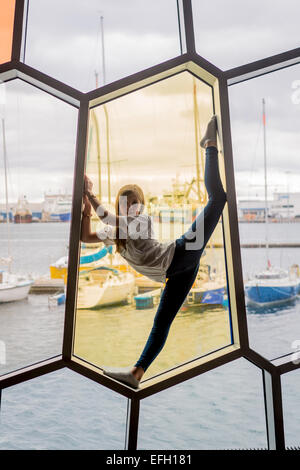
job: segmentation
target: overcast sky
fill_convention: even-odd
[[[180,54],[175,0],[53,0],[30,0],[26,59],[27,63],[83,91],[95,88],[95,69],[99,74],[100,85],[104,81],[101,54],[100,15],[104,15],[106,82],[112,81]],[[237,190],[239,197],[252,197],[263,195],[263,147],[261,117],[261,99],[266,98],[267,118],[267,143],[270,192],[274,190],[298,190],[300,171],[300,105],[293,101],[293,83],[300,79],[300,65],[229,88]],[[6,118],[11,195],[16,198],[19,192],[27,194],[28,200],[42,200],[44,191],[71,191],[76,127],[76,110],[25,84],[10,82],[6,87],[6,105],[0,107]],[[198,52],[221,68],[226,69],[288,49],[300,46],[299,20],[300,5],[298,0],[279,2],[268,0],[214,0],[194,0],[195,26]],[[144,110],[141,123],[155,119],[164,108],[164,100],[153,93],[153,104],[147,117]],[[177,110],[183,127],[191,125],[190,109],[186,107],[186,120],[184,125],[184,106]],[[179,144],[174,151],[174,161],[183,161],[182,148]],[[119,120],[123,135],[132,120]],[[165,148],[172,142],[172,134],[166,131]],[[178,87],[178,102],[183,103],[182,98],[185,91]],[[200,119],[206,119],[206,112],[200,110]],[[176,112],[176,107],[169,111],[171,119]],[[127,172],[134,175],[134,164]],[[168,94],[167,84],[163,93]],[[148,92],[148,103],[152,95]],[[158,128],[159,118],[154,127]],[[114,159],[120,158],[115,152]],[[165,158],[162,151],[161,162]]]

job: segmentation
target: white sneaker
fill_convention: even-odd
[[[132,373],[131,372],[131,366],[127,367],[119,368],[108,368],[104,367],[103,370],[104,375],[106,375],[126,384],[134,388],[139,388],[139,385],[140,381],[136,379]]]

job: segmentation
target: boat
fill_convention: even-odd
[[[133,273],[123,273],[118,270],[104,266],[80,272],[77,297],[77,309],[89,309],[122,303],[131,303],[135,288],[135,279]]]
[[[71,195],[66,195],[64,196],[60,196],[56,199],[55,204],[53,211],[50,215],[51,220],[57,220],[61,222],[70,222],[71,220],[72,197]]]
[[[72,195],[68,194],[55,194],[45,193],[44,198],[42,214],[42,220],[50,222],[70,222],[71,218],[72,199]]]
[[[103,246],[100,250],[98,246],[96,250],[92,253],[80,255],[79,267],[79,271],[83,271],[89,268],[95,268],[101,266],[106,266],[108,265],[121,271],[130,271],[129,265],[124,263],[124,259],[117,253],[113,253],[113,246]],[[63,256],[56,261],[50,265],[50,275],[51,279],[66,279],[68,268],[68,255]],[[111,255],[109,264],[105,258],[107,255]],[[86,251],[91,251],[90,249]]]
[[[9,218],[8,195],[7,172],[7,153],[6,149],[5,126],[4,118],[2,118],[3,147],[4,165],[5,187],[6,215],[6,221],[8,236],[8,257],[0,257],[0,264],[8,266],[8,270],[0,270],[0,303],[18,301],[27,297],[31,286],[34,282],[33,278],[29,276],[13,274],[11,271],[11,264],[13,260],[12,256],[10,254],[10,222]]]
[[[265,194],[265,224],[266,232],[265,237],[266,241],[265,243],[266,247],[265,251],[266,255],[266,268],[256,274],[245,283],[244,287],[245,291],[246,303],[250,305],[261,306],[269,306],[292,301],[297,297],[299,290],[299,277],[298,279],[291,275],[288,271],[278,267],[272,266],[269,257],[269,247],[268,226],[269,222],[268,203],[267,162],[266,129],[265,98],[262,101],[262,111],[264,150],[264,178],[265,182],[264,186]]]
[[[135,305],[137,310],[152,308],[158,304],[161,296],[162,290],[161,286],[160,288],[139,294],[135,296],[134,297]]]
[[[186,307],[205,305],[211,304],[212,305],[218,305],[227,306],[227,295],[225,286],[223,281],[219,281],[210,281],[204,282],[198,286],[192,287],[185,300],[184,305]]]
[[[29,208],[28,206],[28,202],[25,195],[24,196],[19,198],[18,201],[16,211],[14,215],[14,222],[17,223],[31,223],[32,221],[32,213]]]
[[[3,303],[22,300],[27,297],[31,286],[33,284],[34,280],[26,276],[22,276],[14,274],[4,270],[0,270],[0,303]]]
[[[276,268],[269,266],[266,270],[262,271],[254,276],[255,277],[246,283],[245,287],[247,302],[249,305],[260,306],[270,306],[284,303],[295,300],[299,296],[300,285],[299,278],[293,278],[288,271],[280,268]]]
[[[54,294],[50,295],[48,298],[48,304],[49,308],[60,306],[65,304],[66,300],[66,283],[64,286],[64,290],[63,292],[59,291]]]

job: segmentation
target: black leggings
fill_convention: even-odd
[[[171,263],[167,271],[167,279],[154,320],[153,326],[143,351],[135,366],[141,366],[145,372],[149,366],[153,361],[162,349],[166,341],[170,327],[177,313],[182,305],[194,282],[198,272],[201,255],[218,222],[226,201],[226,194],[224,191],[220,177],[218,165],[218,151],[216,147],[207,147],[206,152],[205,175],[205,184],[209,199],[205,207],[196,218],[189,229],[180,238],[176,239],[176,246],[174,255]]]

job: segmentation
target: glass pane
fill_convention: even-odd
[[[158,0],[130,0],[125,2],[121,0],[92,0],[88,2],[81,0],[51,0],[30,0],[28,25],[26,59],[26,63],[82,91],[88,91],[102,85],[116,80],[164,61],[180,54],[180,45],[178,27],[176,0],[166,0],[162,2]]]
[[[2,397],[0,450],[77,450],[124,449],[127,401],[123,396],[111,392],[105,388],[67,369],[64,369],[2,391]]]
[[[193,8],[196,44],[197,52],[214,64],[224,70],[292,49],[300,47],[298,20],[300,12],[300,6],[298,0],[287,0],[283,2],[275,2],[271,0],[254,0],[243,2],[236,0],[217,0],[213,2],[206,0],[201,1],[193,0],[192,4]]]
[[[264,400],[261,371],[245,360],[240,359],[211,371],[145,399],[141,404],[138,449],[186,449],[197,450],[212,449],[267,448],[267,441],[265,419]]]
[[[292,372],[287,373],[281,376],[282,389],[283,409],[284,426],[285,436],[285,441],[286,447],[296,447],[299,449],[300,445],[299,432],[300,427],[299,400],[300,374],[300,369]],[[298,343],[299,345],[299,338]]]
[[[5,363],[0,365],[0,373],[2,374],[61,353],[64,316],[64,279],[63,274],[66,270],[65,260],[69,240],[77,118],[78,110],[19,80],[14,80],[0,86],[5,89],[5,105],[1,120],[0,155],[1,188],[0,199],[0,235],[1,239],[0,260],[0,305],[1,327],[0,340],[5,343],[6,357]]]
[[[145,210],[153,219],[155,238],[164,243],[181,236],[190,226],[193,218],[203,207],[207,200],[203,177],[205,152],[200,151],[199,141],[212,113],[212,90],[210,86],[194,77],[188,72],[184,72],[98,107],[91,111],[91,120],[87,172],[101,201],[114,213],[114,203],[119,187],[133,182],[141,187],[146,195]],[[77,307],[75,354],[98,366],[126,366],[137,361],[148,338],[164,284],[138,273],[111,245],[112,254],[107,253],[108,248],[101,244],[82,244],[82,255],[104,251],[105,256],[92,264],[82,264],[81,269],[87,272],[80,274]],[[227,289],[221,219],[201,259],[201,266],[192,290],[174,321],[165,347],[143,377],[148,378],[156,374],[220,348],[231,343],[229,310],[226,301]],[[112,280],[107,276],[109,271],[94,269],[100,266],[117,268],[118,276],[111,274]],[[96,215],[92,222],[92,230],[100,230],[105,226]],[[109,166],[107,162],[107,123],[109,127]],[[195,123],[199,133],[195,143]],[[199,160],[199,172],[197,177],[196,164]],[[109,302],[116,305],[104,306]],[[107,294],[114,295],[107,300]]]
[[[300,210],[299,187],[300,168],[299,157],[300,136],[299,131],[299,80],[300,66],[298,65],[230,87],[230,104],[236,183],[237,187],[240,237],[242,246],[242,261],[248,307],[248,321],[251,347],[270,359],[290,351],[293,340],[300,335],[299,313],[300,307],[297,296],[300,290],[299,265],[300,256],[299,233]],[[265,125],[262,117],[263,109],[262,97],[265,101]]]
[[[0,28],[0,63],[4,63],[10,61],[11,59],[12,46],[13,34],[14,16],[15,10],[15,0],[2,0],[1,3]]]

